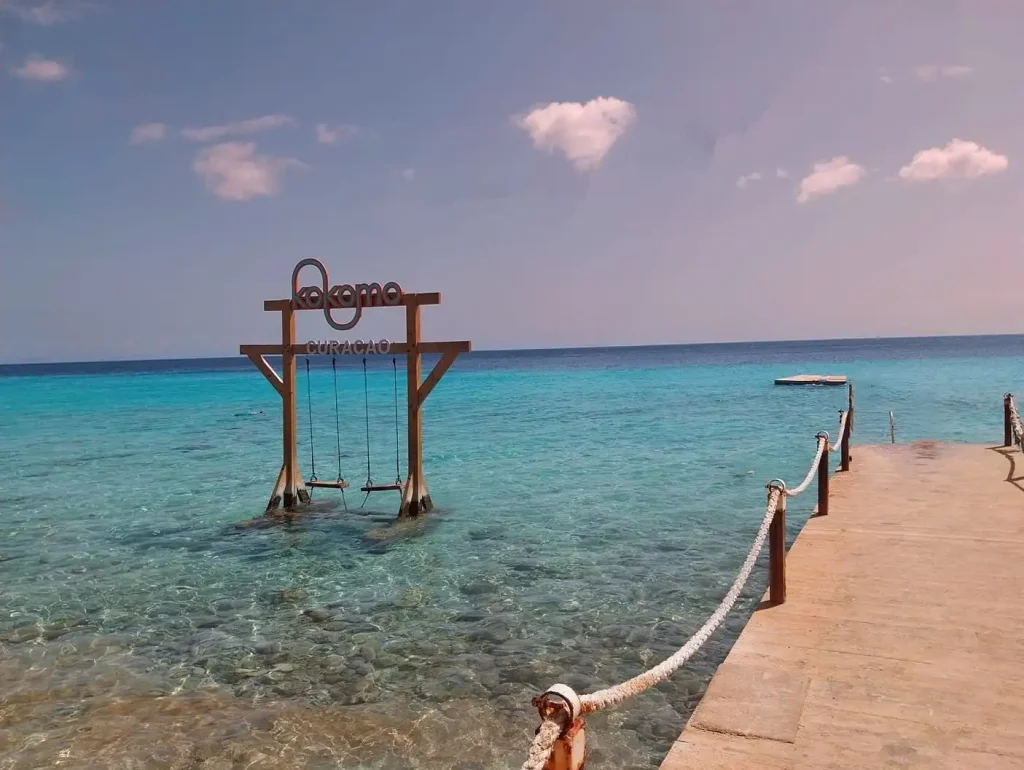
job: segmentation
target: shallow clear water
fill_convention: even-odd
[[[587,691],[626,679],[671,653],[704,621],[730,585],[761,519],[767,479],[801,480],[820,429],[834,430],[845,388],[775,388],[773,378],[805,371],[848,374],[857,386],[856,443],[888,441],[888,411],[895,411],[898,442],[924,438],[991,443],[1001,439],[1001,397],[1022,373],[1024,337],[1007,337],[472,354],[461,359],[430,396],[425,412],[425,464],[436,511],[410,527],[392,527],[398,496],[349,493],[347,511],[336,493],[318,492],[309,516],[289,527],[238,528],[262,512],[280,464],[279,402],[273,390],[245,360],[0,369],[0,465],[4,480],[0,556],[0,768],[76,767],[518,768],[537,722],[529,699],[557,680]],[[724,629],[672,680],[589,723],[590,766],[656,768],[765,588],[765,560]],[[362,373],[352,360],[339,372],[342,472],[357,487],[367,475]],[[377,361],[368,376],[374,479],[391,482],[396,471],[391,359]],[[316,468],[321,479],[337,476],[333,383],[329,365],[314,368],[311,381]],[[799,531],[813,502],[807,494],[791,506],[790,537]],[[310,472],[306,402],[299,413],[303,471]]]

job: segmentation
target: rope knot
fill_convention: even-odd
[[[780,479],[773,479],[766,484],[766,488],[770,490],[773,489],[777,489],[781,492],[784,493],[788,490],[784,481]]]
[[[816,435],[816,439],[822,440],[823,438],[826,442],[830,442],[830,437],[828,431],[819,431]]]

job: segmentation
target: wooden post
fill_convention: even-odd
[[[895,444],[895,433],[894,414],[890,409],[889,414],[890,434],[891,444]]]
[[[298,464],[297,445],[297,405],[295,356],[292,347],[295,343],[295,317],[293,308],[289,304],[281,310],[282,325],[283,437],[283,448],[284,481],[282,493],[283,506],[287,511],[300,504],[310,501]]]
[[[785,602],[786,596],[786,496],[783,489],[780,494],[775,514],[769,529],[770,583],[770,604],[775,605],[780,605]],[[771,486],[768,495],[772,493]]]
[[[825,434],[819,434],[819,436],[824,437],[825,443],[821,458],[818,465],[817,475],[818,485],[818,502],[817,509],[819,515],[828,515],[829,511],[829,493],[830,453],[828,439]]]
[[[428,493],[423,471],[422,452],[422,403],[419,392],[422,378],[422,361],[420,347],[420,307],[418,302],[411,298],[406,308],[407,382],[408,424],[407,437],[408,475],[399,512],[399,518],[414,517],[432,509],[432,502]]]
[[[1009,447],[1013,445],[1013,437],[1011,411],[1011,406],[1012,394],[1008,393],[1004,395],[1004,446]]]
[[[850,455],[850,428],[852,415],[848,415],[841,438],[841,470],[845,472],[849,471],[851,458]],[[842,420],[842,411],[839,418]]]

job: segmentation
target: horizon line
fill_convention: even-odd
[[[633,344],[560,346],[548,347],[516,347],[475,349],[466,354],[483,353],[522,353],[588,351],[625,349],[749,345],[781,345],[797,343],[862,342],[907,340],[950,339],[964,339],[994,337],[1023,337],[1024,333],[989,333],[983,334],[901,335],[864,337],[807,338],[764,340],[744,340]],[[113,358],[107,359],[49,360],[0,362],[1,367],[84,365],[131,363],[138,364],[177,361],[211,361],[245,357],[240,354],[218,355],[153,358]]]

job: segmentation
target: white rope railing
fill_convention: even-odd
[[[522,770],[543,770],[552,751],[563,729],[563,724],[551,717],[546,717],[537,732],[529,751],[528,757],[522,766]]]
[[[768,496],[765,513],[751,547],[730,589],[715,610],[699,630],[671,656],[652,668],[620,684],[579,697],[567,685],[555,685],[533,702],[541,708],[542,720],[521,770],[543,770],[559,738],[578,717],[614,706],[664,681],[686,664],[720,626],[734,606],[748,581],[775,519],[786,498],[796,496],[807,490],[819,469],[822,457],[827,448],[834,449],[826,432],[817,434],[816,453],[806,476],[798,487],[789,490],[782,480],[774,480],[768,484]],[[848,412],[844,412],[841,419],[839,434],[841,442],[846,430]],[[546,699],[549,694],[556,697],[554,704]]]
[[[718,628],[734,605],[747,582],[765,541],[783,490],[778,487],[771,487],[765,514],[753,543],[740,570],[729,591],[713,613],[699,630],[677,652],[655,667],[619,685],[582,696],[581,701],[583,713],[589,713],[617,705],[629,697],[638,694],[663,681],[687,662],[690,658]]]
[[[780,501],[784,493],[784,485],[771,485],[769,491],[765,514],[753,543],[740,570],[729,591],[713,613],[699,630],[674,654],[656,666],[641,674],[618,685],[583,696],[578,699],[580,715],[612,707],[633,696],[638,694],[663,681],[684,665],[718,628],[734,605],[748,580],[766,539]],[[535,737],[527,759],[522,766],[522,770],[542,770],[563,728],[554,718],[545,718]]]
[[[783,485],[783,490],[787,497],[796,497],[807,489],[810,485],[818,470],[821,458],[829,441],[827,433],[821,432],[817,437],[817,450],[808,472],[801,484],[794,489],[790,490]]]
[[[836,451],[841,448],[842,443],[847,427],[847,421],[849,416],[849,412],[848,410],[841,413],[839,428],[837,435],[837,444],[830,444],[830,451]]]

